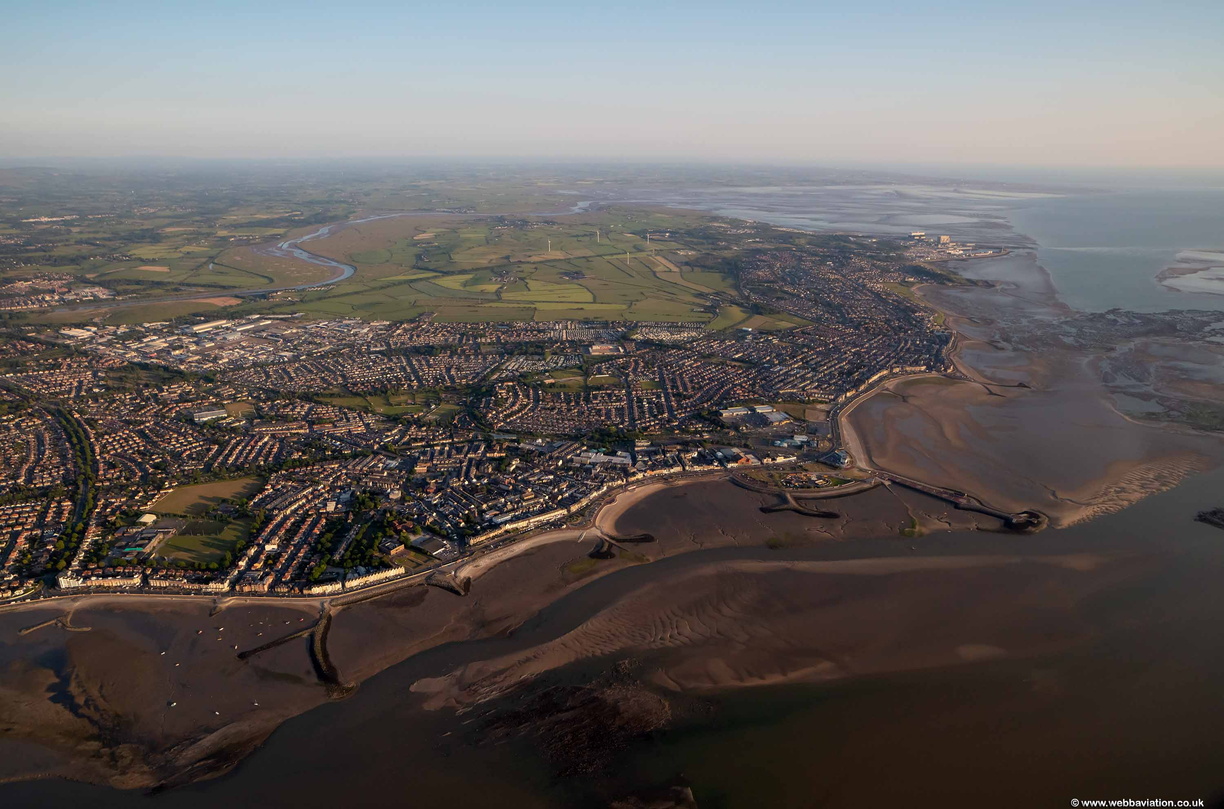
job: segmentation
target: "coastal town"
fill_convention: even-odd
[[[406,804],[465,809],[828,809],[1224,805],[1219,749],[1224,686],[1224,493],[1224,0],[1090,2],[682,3],[53,3],[16,0],[3,6],[0,153],[0,809],[375,809]]]
[[[314,595],[346,591],[426,571],[541,528],[585,525],[601,501],[640,479],[759,467],[786,469],[781,487],[827,485],[850,461],[830,423],[838,407],[886,377],[948,370],[953,336],[938,314],[908,292],[916,283],[949,281],[904,251],[930,251],[927,245],[902,244],[885,260],[848,239],[821,249],[778,247],[753,251],[738,267],[736,289],[712,298],[711,305],[761,313],[748,327],[712,329],[707,321],[589,320],[450,322],[426,313],[405,322],[264,312],[236,317],[182,317],[146,323],[14,328],[0,348],[0,589],[9,600],[80,591]]]

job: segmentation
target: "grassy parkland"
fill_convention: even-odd
[[[178,487],[157,500],[150,508],[151,512],[157,514],[174,514],[192,516],[202,515],[222,504],[250,496],[259,490],[263,482],[257,477],[244,477],[235,479]]]

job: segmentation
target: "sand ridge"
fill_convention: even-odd
[[[691,566],[679,575],[632,590],[567,633],[524,650],[462,666],[442,676],[416,681],[412,691],[427,695],[426,707],[465,709],[506,695],[522,684],[581,661],[625,656],[645,660],[646,679],[669,690],[740,687],[837,678],[917,667],[944,666],[1013,654],[1026,654],[1082,639],[1090,631],[1074,618],[1073,602],[1090,594],[1111,565],[1106,557],[1087,555],[1069,561],[1056,557],[989,556],[899,557],[827,561],[747,561]],[[1062,590],[1067,599],[1067,613],[1056,618],[1047,611],[1033,614],[1026,605],[1047,596],[1050,586]],[[969,587],[985,595],[972,620],[948,621],[961,607],[960,596],[949,596]],[[890,598],[878,598],[884,587]]]

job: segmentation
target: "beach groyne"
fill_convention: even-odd
[[[791,493],[783,493],[783,502],[759,507],[762,513],[774,513],[784,511],[792,511],[801,515],[822,518],[837,518],[841,516],[839,512],[812,508],[800,504]]]
[[[315,626],[313,625],[309,627],[267,642],[247,650],[242,651],[237,654],[238,659],[245,660],[258,654],[272,649],[296,639],[308,636],[314,632]]]
[[[644,532],[628,535],[619,535],[610,533],[605,531],[601,531],[602,536],[615,543],[624,543],[635,544],[652,543],[656,541],[656,538],[652,533]]]
[[[312,630],[310,651],[312,664],[318,678],[327,688],[329,699],[341,699],[350,695],[356,688],[355,684],[344,682],[338,669],[330,658],[327,641],[332,622],[332,615],[330,610],[323,614]]]

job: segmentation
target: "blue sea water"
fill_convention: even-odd
[[[659,195],[654,201],[801,229],[902,236],[917,228],[984,245],[1015,246],[1017,235],[1030,238],[1038,244],[1038,260],[1049,271],[1062,299],[1076,309],[1095,312],[1116,308],[1147,312],[1188,309],[1224,310],[1224,294],[1182,292],[1160,284],[1155,278],[1185,250],[1224,251],[1224,176],[1163,176],[1120,172],[1042,173],[1017,170],[971,179],[922,180],[912,176],[874,182],[745,188],[685,189]]]
[[[1010,212],[1007,217],[1017,231],[1038,242],[1038,260],[1050,273],[1062,299],[1076,309],[1096,312],[1116,308],[1147,312],[1177,309],[1224,309],[1224,295],[1179,292],[1156,282],[1158,272],[1174,263],[1180,250],[1224,250],[1224,188],[1179,187],[1124,189],[1038,200]]]

